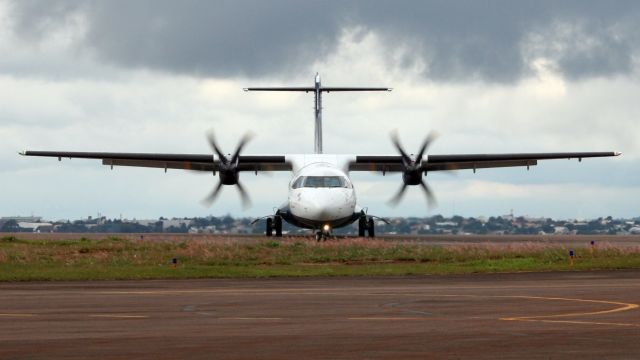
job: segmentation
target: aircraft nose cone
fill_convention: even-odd
[[[352,215],[354,210],[355,203],[349,195],[345,191],[334,189],[336,190],[320,190],[316,192],[304,194],[300,196],[295,207],[299,216],[312,220],[319,221],[330,221],[344,218]]]
[[[340,207],[334,202],[327,198],[318,198],[314,199],[310,199],[306,203],[305,209],[308,214],[307,216],[311,219],[316,220],[327,221],[337,219],[340,211]]]

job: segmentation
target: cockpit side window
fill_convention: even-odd
[[[292,189],[297,189],[303,186],[304,179],[305,177],[303,176],[299,176],[292,185]]]
[[[351,189],[352,187],[352,185],[350,181],[345,177],[341,177],[341,179],[343,182],[343,187]]]

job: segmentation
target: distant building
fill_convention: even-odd
[[[163,229],[168,229],[166,228],[173,227],[178,228],[182,226],[183,224],[187,227],[189,227],[193,222],[192,220],[184,219],[172,219],[170,220],[161,220],[162,222]]]
[[[24,229],[28,229],[35,233],[37,233],[52,232],[54,227],[53,224],[49,223],[33,222],[18,222],[18,224],[19,228]]]
[[[162,223],[162,229],[165,230],[171,227],[180,228],[183,224],[188,228],[193,222],[193,220],[185,219],[165,219],[161,218],[160,220],[150,219],[138,220],[134,219],[126,222],[136,223],[140,225],[147,226],[155,226],[158,222]]]
[[[0,218],[0,220],[6,221],[11,220],[13,220],[17,222],[36,223],[40,222],[42,221],[42,217],[32,216],[12,216],[10,217],[4,217]]]
[[[569,233],[569,229],[567,227],[563,226],[555,226],[554,229],[554,233],[557,234],[567,234]]]
[[[200,227],[190,227],[188,231],[188,233],[194,234],[211,233],[209,234],[217,233],[221,233],[217,229],[215,225],[208,225],[210,226]]]
[[[445,221],[441,222],[436,222],[435,225],[439,227],[457,227],[458,225],[458,223],[453,221]]]

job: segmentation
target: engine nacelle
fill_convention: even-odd
[[[234,185],[238,184],[239,177],[239,173],[235,167],[231,167],[227,169],[220,168],[219,173],[220,182],[225,185]]]
[[[420,185],[422,181],[423,171],[417,169],[415,170],[408,170],[403,172],[403,180],[404,184],[409,185]]]

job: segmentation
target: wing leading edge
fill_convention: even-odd
[[[213,159],[213,156],[209,154],[171,154],[149,153],[124,153],[102,152],[70,152],[48,151],[25,151],[19,154],[26,156],[56,157],[60,160],[63,158],[100,159],[103,165],[112,166],[124,166],[158,168],[167,169],[178,169],[200,171],[219,171],[219,161]],[[292,167],[286,160],[285,156],[277,155],[240,155],[238,162],[238,171],[291,171]]]
[[[424,158],[422,162],[422,171],[434,171],[459,170],[470,169],[527,166],[535,166],[539,160],[564,159],[580,159],[586,158],[618,156],[622,154],[618,152],[563,152],[559,153],[518,153],[496,154],[467,154],[445,155],[430,155]],[[371,171],[394,172],[403,171],[403,166],[402,157],[394,155],[390,156],[364,155],[362,156],[356,156],[356,160],[350,163],[349,168],[350,171]]]

